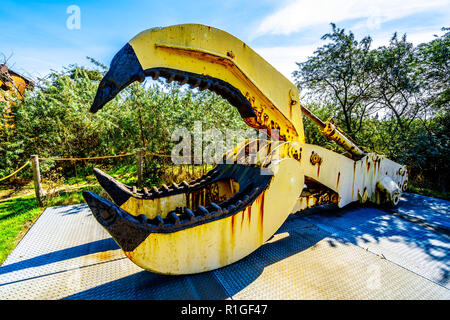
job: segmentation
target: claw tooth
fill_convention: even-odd
[[[172,185],[174,189],[178,189],[179,187],[179,185],[175,183],[172,183]]]
[[[157,223],[158,227],[162,227],[164,225],[164,221],[160,216],[156,216],[154,219]]]
[[[207,216],[208,215],[210,214],[208,210],[204,207],[200,205],[199,207],[198,205],[198,208],[202,214],[203,215]]]
[[[195,216],[192,210],[188,208],[187,209],[186,207],[185,212],[188,216],[191,221],[195,219]]]
[[[180,82],[180,85],[183,85],[187,83],[189,79],[187,76],[184,76],[183,80]]]
[[[153,192],[158,193],[159,193],[159,189],[155,186],[152,187]]]
[[[227,95],[231,94],[230,90],[225,86],[223,86],[222,85],[221,90],[225,95]]]
[[[174,81],[176,75],[173,71],[172,73],[171,71],[170,76],[167,81],[168,83],[172,83],[170,82]]]
[[[155,71],[155,72],[152,78],[154,79],[152,80],[157,80],[159,78],[160,74],[160,72],[159,71]]]
[[[181,185],[185,187],[189,187],[189,183],[183,180],[181,183]]]
[[[196,83],[191,84],[191,89],[195,89],[196,88],[201,84],[201,80],[196,78],[194,78],[195,82]]]
[[[137,220],[138,219],[140,223],[146,223],[148,219],[147,218],[144,214],[139,214],[141,215],[137,216]]]
[[[251,196],[253,196],[259,193],[260,192],[260,188],[258,187],[256,187],[251,194]]]
[[[149,193],[147,188],[145,187],[144,186],[143,191],[145,196],[149,196]]]
[[[213,202],[211,202],[210,205],[215,208],[215,210],[220,212],[221,210],[222,212],[222,208],[220,206]]]
[[[165,184],[163,184],[162,187],[164,190],[165,191],[169,191],[169,187]]]
[[[175,211],[171,211],[168,215],[169,219],[173,221],[174,224],[178,224],[180,223],[180,219],[176,213]]]
[[[133,185],[132,188],[132,193],[135,194],[137,193],[137,190],[136,186]]]
[[[200,91],[203,91],[210,88],[212,83],[212,82],[208,80],[202,83],[206,84],[200,87]]]

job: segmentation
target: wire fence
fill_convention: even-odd
[[[41,177],[40,162],[46,161],[67,162],[72,162],[74,169],[76,183],[78,186],[78,172],[76,163],[80,161],[93,161],[127,157],[136,156],[137,170],[136,174],[137,178],[136,182],[139,187],[142,186],[143,180],[143,170],[146,159],[154,157],[160,158],[173,159],[174,157],[188,159],[194,158],[191,156],[176,156],[158,153],[146,152],[143,150],[139,150],[135,152],[117,155],[98,156],[90,157],[40,157],[37,155],[32,155],[30,160],[15,171],[1,178],[0,179],[0,183],[7,180],[16,178],[18,174],[28,166],[31,165],[33,173],[33,182],[37,201],[40,206],[43,206],[43,198],[46,193],[44,192]],[[206,173],[208,166],[203,164],[199,165],[191,164],[175,164],[171,161],[165,161],[165,164],[171,167],[168,171],[168,175],[174,177],[179,176],[181,171],[185,177],[190,178]],[[67,191],[67,187],[63,190]],[[179,169],[175,170],[176,166]]]

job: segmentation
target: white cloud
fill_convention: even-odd
[[[327,43],[323,41],[318,41],[312,44],[297,46],[280,46],[253,48],[256,52],[274,67],[288,79],[293,82],[292,72],[298,70],[296,62],[305,62],[309,56],[313,56],[315,50]],[[436,30],[430,30],[428,31],[407,33],[407,41],[411,42],[415,45],[433,40],[434,38],[433,34],[440,34],[443,32],[436,32]],[[374,49],[381,46],[387,46],[392,35],[392,33],[383,32],[376,35],[373,39],[371,47]],[[400,30],[397,34],[401,37],[404,33]]]
[[[416,13],[434,10],[438,12],[449,12],[450,4],[448,0],[354,0],[339,1],[333,0],[295,0],[272,14],[265,17],[256,28],[254,36],[260,36],[266,34],[287,35],[299,31],[303,28],[319,24],[327,24],[331,22],[338,22],[351,19],[366,19],[365,24],[368,29],[379,29],[382,23],[393,20],[402,18]]]
[[[256,52],[274,67],[288,79],[291,81],[295,80],[292,77],[292,72],[298,69],[296,63],[305,61],[309,56],[313,55],[314,50],[322,44],[320,43],[311,44],[300,46],[271,47],[261,48],[253,48]]]
[[[407,41],[412,43],[415,46],[419,45],[419,44],[432,41],[435,38],[434,35],[441,35],[444,33],[437,27],[433,29],[424,29],[419,31],[415,30],[410,31],[401,29],[396,31],[399,39],[406,33],[407,37]],[[385,46],[389,45],[389,42],[393,35],[393,32],[380,32],[373,36],[372,35],[372,40],[371,48],[375,49],[381,46]]]
[[[16,47],[14,50],[6,51],[6,53],[11,52],[12,56],[8,63],[9,67],[15,71],[20,73],[28,77],[33,80],[44,77],[49,74],[51,70],[62,71],[62,67],[66,67],[70,64],[77,64],[81,66],[91,66],[89,61],[86,58],[87,55],[99,60],[107,65],[109,65],[110,59],[109,60],[102,61],[102,58],[118,49],[111,46],[93,45],[92,45],[81,48],[64,48],[60,47],[50,48],[37,48],[25,46]]]

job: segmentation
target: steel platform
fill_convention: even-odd
[[[388,210],[372,207],[351,206],[341,209],[333,207],[323,207],[292,215],[269,241],[251,255],[229,266],[214,271],[188,276],[169,276],[150,273],[139,268],[126,258],[117,245],[95,220],[86,204],[48,208],[44,212],[0,267],[0,299],[185,299],[446,299],[450,299],[450,217],[450,202],[412,194],[404,194],[397,209]]]

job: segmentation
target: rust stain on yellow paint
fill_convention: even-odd
[[[259,209],[260,221],[258,231],[260,244],[261,243],[263,242],[264,228],[264,202],[265,192],[263,192],[260,197],[260,205]]]
[[[356,162],[354,162],[353,171],[353,175],[352,190],[352,201],[354,197],[354,190],[355,176],[356,166]]]
[[[340,180],[340,172],[339,172],[337,177],[336,190],[338,190],[338,188]]]

